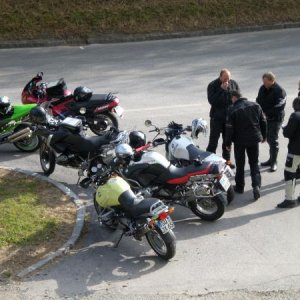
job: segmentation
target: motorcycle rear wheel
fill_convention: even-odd
[[[224,198],[224,194],[220,193],[210,198],[204,198],[189,202],[189,206],[192,212],[197,216],[203,220],[208,221],[214,221],[220,218],[221,218],[224,213],[226,200]]]
[[[155,252],[158,256],[165,260],[168,260],[175,256],[176,250],[176,239],[175,235],[172,230],[164,234],[161,231],[158,227],[155,227],[155,229],[149,231],[145,234],[148,242],[150,246]]]
[[[115,113],[111,112],[106,112],[104,113],[96,114],[94,118],[94,119],[89,122],[89,127],[92,132],[97,135],[102,135],[112,127],[118,129],[119,125],[117,117]],[[94,124],[94,121],[97,121],[97,124]]]
[[[47,176],[51,175],[54,172],[56,164],[55,157],[54,153],[51,150],[46,144],[42,144],[40,148],[40,163],[44,173]]]

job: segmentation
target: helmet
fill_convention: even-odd
[[[45,110],[43,107],[37,106],[31,110],[29,114],[29,118],[32,123],[39,124],[47,124],[47,120],[48,120],[46,111]]]
[[[127,144],[120,144],[118,145],[117,145],[115,149],[116,155],[119,158],[126,158],[131,157],[134,153],[134,152],[131,146]]]
[[[137,148],[145,145],[146,143],[146,135],[141,131],[131,131],[129,135],[129,144],[132,148],[136,149]]]
[[[201,118],[199,119],[194,119],[192,122],[192,130],[191,137],[194,138],[198,138],[198,134],[202,132],[205,136],[208,130],[207,121]]]
[[[8,115],[11,110],[12,110],[12,106],[10,102],[10,99],[6,96],[0,96],[0,115],[4,116]]]
[[[75,101],[88,101],[91,97],[93,93],[93,91],[92,90],[88,88],[83,86],[80,86],[76,88],[73,93]]]

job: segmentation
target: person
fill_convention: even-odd
[[[264,114],[259,104],[247,100],[247,98],[243,98],[239,91],[234,91],[231,93],[233,105],[229,109],[226,124],[226,133],[225,144],[228,150],[231,148],[231,144],[234,143],[234,151],[236,166],[236,173],[235,178],[236,184],[234,188],[235,192],[240,193],[244,192],[245,181],[244,177],[245,157],[246,152],[249,160],[254,200],[256,200],[260,197],[261,177],[258,163],[259,151],[259,142],[265,142],[267,135],[267,122]]]
[[[284,110],[286,103],[286,92],[276,81],[275,75],[271,71],[263,74],[262,78],[263,84],[260,88],[257,96],[256,101],[261,107],[266,116],[267,120],[267,141],[269,145],[269,159],[266,161],[261,163],[261,166],[270,166],[270,171],[274,173],[277,169],[277,158],[279,150],[278,134],[282,124],[284,117]]]
[[[231,78],[231,72],[227,69],[222,69],[218,78],[213,81],[209,83],[207,90],[208,101],[211,106],[210,113],[210,131],[209,142],[206,150],[210,152],[216,153],[217,148],[219,139],[221,134],[223,139],[222,148],[222,155],[223,157],[231,168],[235,167],[230,158],[230,151],[227,150],[225,144],[224,145],[226,116],[227,114],[228,108],[231,104],[231,98],[230,93],[235,90],[236,91],[240,91],[239,87],[236,81]]]
[[[298,97],[300,97],[300,81],[299,79],[298,86]]]
[[[289,139],[288,148],[288,152],[286,160],[284,173],[285,183],[285,200],[277,205],[278,208],[287,208],[296,206],[297,200],[295,196],[296,175],[297,169],[300,165],[300,97],[296,97],[293,102],[293,106],[294,112],[291,114],[287,124],[283,129],[283,136]]]

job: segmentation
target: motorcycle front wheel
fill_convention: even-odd
[[[168,260],[175,256],[176,250],[176,240],[175,235],[172,230],[164,234],[161,231],[158,227],[155,227],[154,229],[147,232],[146,234],[146,238],[149,244],[158,256],[165,260]]]
[[[119,125],[117,117],[115,113],[111,112],[105,112],[107,113],[96,114],[93,119],[90,120],[88,124],[90,129],[94,134],[99,135],[103,135],[105,132],[111,130],[109,129],[113,127],[117,129],[118,129]]]
[[[48,176],[52,174],[54,172],[56,164],[55,157],[54,153],[51,150],[46,144],[42,144],[40,148],[40,163],[43,171],[46,176]]]
[[[192,212],[197,216],[203,220],[208,221],[214,221],[220,218],[221,218],[224,213],[226,200],[225,201],[224,196],[221,192],[216,195],[211,197],[206,197],[198,199],[194,201],[189,202],[189,206]]]

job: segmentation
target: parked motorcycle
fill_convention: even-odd
[[[31,125],[28,121],[28,116],[30,112],[33,108],[37,106],[36,104],[26,105],[13,105],[9,114],[0,116],[0,144],[9,143],[13,143],[15,147],[24,152],[33,152],[37,150],[40,146],[41,140],[38,136],[34,135],[31,129]]]
[[[98,215],[99,223],[104,225],[114,230],[120,228],[123,232],[115,246],[118,246],[123,236],[131,236],[140,241],[145,235],[149,244],[159,257],[168,260],[175,256],[176,248],[176,243],[175,236],[173,232],[174,224],[169,215],[173,210],[173,208],[169,208],[158,199],[153,198],[145,199],[144,197],[135,195],[127,182],[116,173],[117,165],[120,163],[116,157],[105,170],[100,165],[87,177],[81,181],[81,186],[86,188],[92,183],[96,189],[94,196],[94,206]]]
[[[86,170],[90,171],[99,164],[107,164],[114,156],[114,148],[118,143],[126,141],[128,136],[126,132],[120,131],[112,129],[101,136],[86,137],[81,119],[68,117],[61,121],[58,121],[50,117],[43,108],[39,107],[31,111],[30,116],[31,122],[37,126],[35,133],[43,138],[40,149],[40,161],[44,174],[48,176],[54,172],[56,164],[67,167],[71,167],[81,170],[81,175]]]
[[[201,119],[194,119],[191,126],[184,127],[180,124],[173,122],[169,123],[167,127],[159,128],[153,124],[149,119],[144,122],[147,127],[151,126],[155,128],[150,132],[156,132],[157,134],[153,141],[154,146],[165,145],[166,155],[167,159],[171,161],[171,163],[179,167],[191,165],[192,164],[199,167],[206,163],[211,163],[219,166],[219,172],[211,174],[209,171],[206,177],[205,182],[210,176],[212,181],[217,181],[217,183],[226,194],[228,203],[231,203],[235,196],[233,188],[229,180],[234,174],[230,167],[226,165],[226,161],[221,157],[214,153],[202,150],[194,144],[193,139],[198,138],[199,133],[206,134],[207,128],[207,124],[205,120]],[[165,138],[156,138],[160,134],[165,134]],[[187,136],[187,132],[191,132],[191,137]]]
[[[171,164],[164,156],[157,152],[148,150],[144,151],[141,146],[139,150],[132,156],[132,148],[128,145],[121,145],[116,146],[116,154],[120,157],[124,158],[123,164],[119,171],[128,182],[136,193],[140,193],[146,197],[156,197],[168,204],[178,204],[190,208],[193,213],[202,219],[208,221],[213,221],[219,219],[224,213],[227,202],[223,194],[222,187],[217,179],[220,174],[220,168],[222,167],[219,163],[205,162],[200,165],[190,165],[182,167],[177,167]]]
[[[55,82],[50,83],[42,82],[43,78],[43,72],[40,72],[27,83],[22,92],[22,103],[36,103],[44,108],[55,117],[59,117],[60,118],[82,116],[87,125],[93,133],[99,135],[113,127],[118,128],[119,124],[118,117],[122,117],[124,110],[119,104],[120,101],[118,97],[111,93],[107,94],[93,94],[92,90],[85,87],[77,87],[73,93],[67,89],[66,81],[62,78]]]

